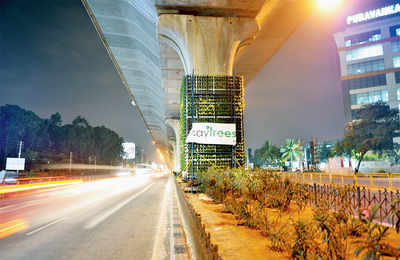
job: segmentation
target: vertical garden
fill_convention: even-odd
[[[210,166],[214,166],[218,168],[235,167],[244,165],[245,161],[244,133],[243,126],[244,94],[242,77],[216,76],[202,76],[188,75],[183,78],[180,93],[180,106],[181,168],[186,170],[192,174],[207,170]],[[236,130],[236,145],[207,144],[193,143],[186,143],[185,140],[191,129],[193,123],[212,123],[235,124]]]

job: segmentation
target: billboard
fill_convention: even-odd
[[[131,159],[135,159],[135,143],[132,142],[122,143],[123,149],[123,154],[122,158],[130,160]]]
[[[211,144],[234,145],[236,145],[236,124],[211,123],[193,123],[192,128],[186,140],[186,143]]]
[[[25,168],[25,158],[7,158],[6,163],[6,170],[24,170]]]

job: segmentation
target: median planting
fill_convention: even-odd
[[[365,190],[352,186],[317,185],[295,183],[287,179],[283,179],[279,174],[263,170],[247,171],[239,169],[226,170],[211,168],[206,172],[199,174],[200,190],[204,192],[214,200],[214,204],[222,204],[221,216],[227,213],[232,214],[236,220],[236,225],[258,230],[263,236],[266,241],[265,252],[266,256],[272,254],[294,259],[378,259],[383,256],[396,258],[400,258],[400,237],[398,233],[400,228],[400,193],[379,193],[372,195],[380,198],[380,200],[369,199]],[[224,245],[218,245],[223,253]]]

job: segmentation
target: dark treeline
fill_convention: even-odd
[[[72,152],[73,163],[92,163],[112,165],[119,163],[121,159],[123,139],[115,132],[103,126],[97,127],[90,126],[87,120],[80,116],[76,117],[71,124],[62,125],[62,120],[59,113],[55,113],[48,119],[42,119],[33,112],[21,108],[15,105],[6,105],[0,107],[0,169],[4,169],[7,157],[18,157],[18,145],[20,141],[23,141],[22,157],[27,159],[27,168],[29,169],[36,164],[47,163],[64,163],[69,162],[70,152]]]

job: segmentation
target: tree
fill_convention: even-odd
[[[262,157],[264,161],[264,162],[268,162],[270,163],[275,162],[279,159],[280,155],[279,149],[275,146],[273,145],[271,141],[267,140],[262,148],[263,154],[262,152]]]
[[[260,167],[266,164],[267,163],[274,164],[272,163],[277,163],[280,157],[280,153],[278,148],[277,147],[273,145],[271,141],[267,140],[264,144],[263,146],[258,149],[255,150],[254,158],[254,162],[256,166]]]
[[[393,144],[393,149],[387,152],[387,156],[390,162],[390,174],[392,171],[392,167],[397,164],[399,164],[400,160],[400,145],[398,144]]]
[[[72,124],[62,125],[61,115],[58,113],[54,114],[48,119],[43,119],[39,117],[31,111],[24,110],[18,106],[12,105],[0,106],[0,169],[5,168],[5,162],[7,157],[16,157],[18,153],[18,143],[23,140],[23,147],[22,156],[27,159],[27,168],[30,169],[33,163],[55,162],[64,161],[69,157],[69,153],[73,151],[74,162],[87,163],[93,156],[97,157],[99,163],[110,164],[115,164],[119,162],[121,157],[123,139],[115,132],[105,127],[91,127],[87,120],[79,116],[73,120]]]
[[[93,134],[95,142],[95,146],[94,149],[95,153],[93,154],[99,162],[106,164],[115,164],[119,162],[124,149],[122,147],[123,140],[118,134],[111,130],[103,126],[99,127],[93,127]]]
[[[319,152],[318,153],[318,157],[321,162],[327,162],[329,158],[330,157],[331,157],[334,146],[329,142],[324,142],[321,146],[321,148]]]
[[[284,160],[290,160],[290,163],[292,167],[293,165],[293,160],[297,160],[300,159],[301,151],[302,153],[302,148],[299,141],[296,143],[294,139],[286,139],[285,144],[281,147],[280,151]]]
[[[36,154],[36,152],[42,149],[46,149],[46,144],[45,140],[47,132],[43,131],[43,120],[31,111],[25,110],[15,105],[7,105],[0,107],[0,168],[5,168],[6,157],[16,157],[18,154],[18,145],[20,141],[23,141],[25,151],[31,154]],[[36,159],[36,157],[27,157],[29,166],[30,161]]]
[[[378,101],[378,103],[366,105],[357,111],[356,115],[358,119],[352,122],[346,127],[346,131],[343,139],[336,144],[335,149],[336,153],[348,154],[355,153],[358,163],[355,169],[355,173],[358,173],[362,161],[368,151],[373,151],[378,153],[393,150],[393,139],[396,135],[396,132],[400,127],[397,109],[390,109],[389,105]]]

